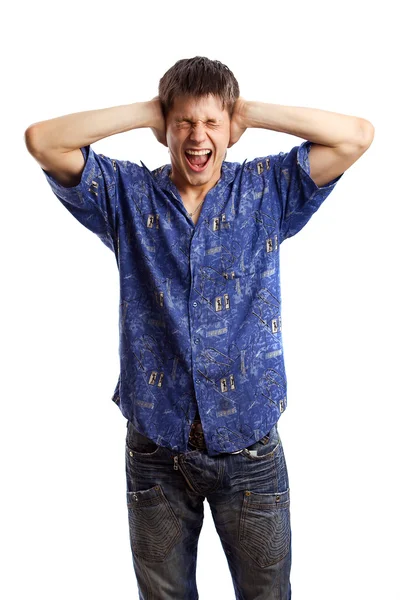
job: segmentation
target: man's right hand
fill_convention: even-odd
[[[157,140],[162,144],[168,147],[166,136],[166,131],[165,122],[162,110],[160,101],[158,96],[157,96],[151,100],[153,112],[152,123],[150,127]]]

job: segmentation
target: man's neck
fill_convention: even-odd
[[[211,180],[204,185],[194,186],[196,185],[191,185],[184,181],[178,176],[173,175],[171,170],[170,178],[178,190],[182,198],[188,199],[187,200],[192,203],[195,204],[202,200],[207,194],[218,182],[221,176],[221,172],[215,181]]]

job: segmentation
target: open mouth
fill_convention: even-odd
[[[206,153],[195,154],[185,151],[185,156],[187,163],[192,170],[198,173],[203,171],[206,169],[213,151],[209,151]]]

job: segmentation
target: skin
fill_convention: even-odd
[[[374,127],[370,122],[363,118],[306,107],[296,107],[253,101],[247,101],[240,97],[236,100],[231,120],[217,98],[210,96],[198,99],[190,98],[179,98],[171,113],[176,113],[185,109],[189,120],[184,126],[177,130],[176,121],[169,114],[167,118],[166,139],[161,109],[154,109],[158,117],[150,123],[158,140],[170,147],[173,178],[185,204],[190,203],[188,209],[192,210],[220,178],[221,168],[226,149],[236,143],[247,128],[260,128],[290,134],[313,142],[309,152],[310,175],[316,185],[322,187],[344,172],[368,149],[374,138]],[[200,174],[191,173],[183,162],[184,156],[183,149],[188,147],[203,148],[209,147],[214,150],[212,167]],[[219,126],[212,127],[208,122],[209,117],[219,119]]]
[[[152,130],[159,141],[169,148],[172,169],[171,178],[181,195],[189,210],[193,210],[220,178],[222,163],[226,155],[226,150],[237,141],[246,129],[239,111],[244,103],[240,98],[235,104],[232,120],[226,108],[222,110],[222,101],[217,97],[211,95],[197,98],[180,96],[175,98],[173,105],[164,123],[164,132],[160,117],[157,127]],[[205,149],[213,150],[209,162],[204,172],[196,173],[188,164],[185,153],[185,149]]]
[[[183,196],[188,196],[195,199],[201,198],[216,184],[220,177],[221,167],[229,141],[230,129],[230,120],[228,110],[222,110],[221,102],[213,96],[196,99],[191,97],[177,97],[166,119],[166,138],[171,158],[172,169],[171,178]],[[211,149],[212,153],[205,171],[200,173],[193,171],[188,163],[185,153],[185,149],[205,149]]]

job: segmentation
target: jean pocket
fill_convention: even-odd
[[[279,448],[281,443],[276,423],[271,429],[269,433],[260,440],[245,448],[241,451],[241,455],[250,460],[266,460],[273,457]]]
[[[159,484],[148,489],[139,491],[127,491],[127,502],[131,548],[133,553],[139,557],[153,561],[163,561],[181,534],[181,526]]]
[[[128,452],[130,456],[134,456],[135,454],[142,455],[153,455],[159,450],[160,446],[155,442],[149,438],[138,432],[130,421],[127,422],[126,447]]]
[[[283,559],[287,554],[290,548],[291,537],[290,516],[290,492],[289,487],[285,492],[267,494],[252,492],[245,492],[242,508],[239,541],[241,548],[262,568],[273,565]]]

